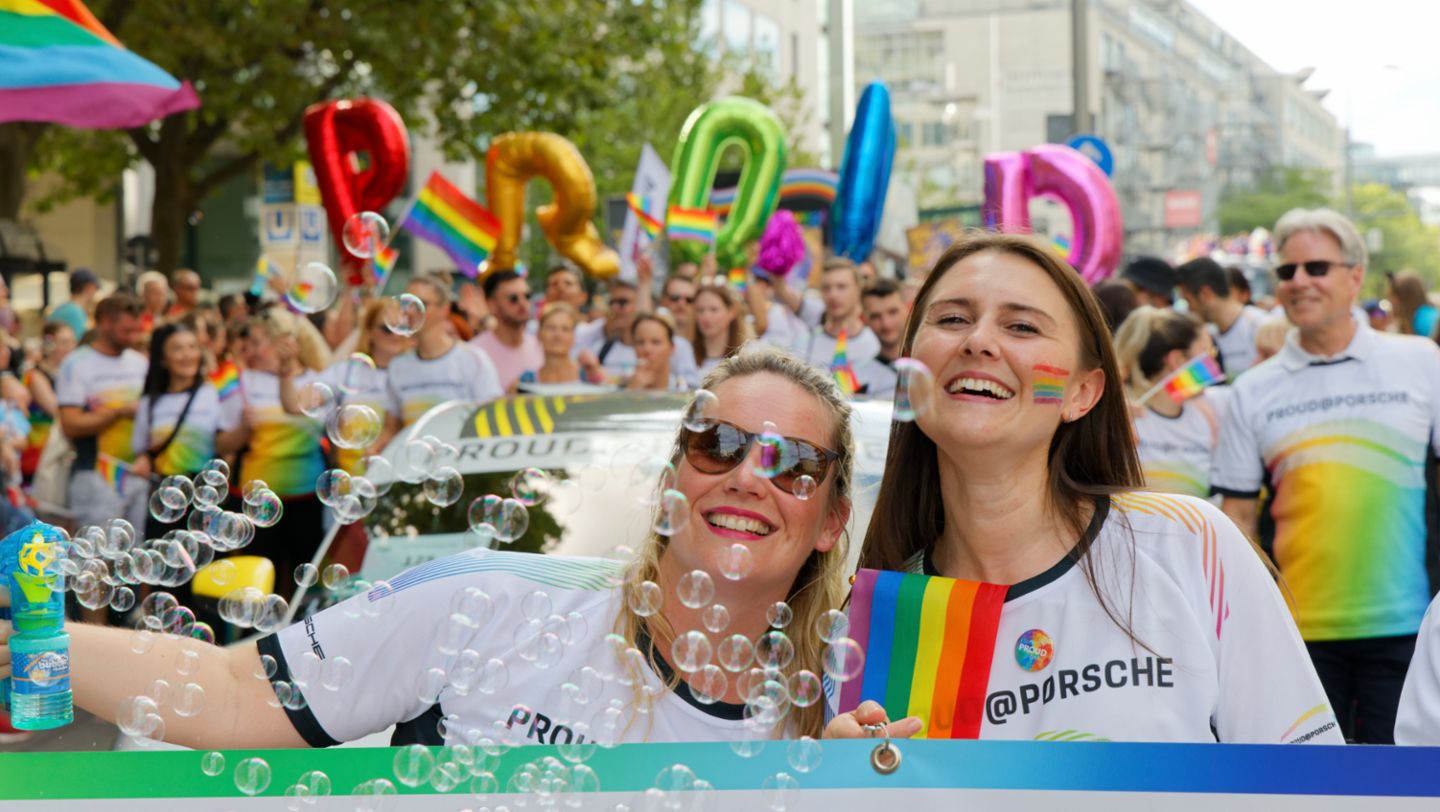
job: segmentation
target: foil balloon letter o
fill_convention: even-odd
[[[524,219],[524,196],[526,183],[536,175],[545,178],[554,190],[554,202],[537,208],[536,217],[550,244],[561,254],[594,277],[607,278],[619,272],[619,256],[604,244],[591,219],[595,211],[597,196],[593,175],[577,148],[567,139],[552,133],[504,133],[493,140],[487,156],[486,168],[487,202],[503,227],[491,259],[491,267],[501,268],[514,266]]]
[[[742,152],[743,165],[734,201],[725,222],[716,237],[716,252],[724,268],[742,264],[745,244],[760,238],[766,222],[776,207],[786,159],[784,126],[769,108],[753,100],[741,97],[730,97],[701,105],[693,111],[683,126],[671,164],[672,182],[669,205],[695,209],[707,208],[720,158],[728,147],[735,146]],[[674,250],[688,260],[698,261],[707,250],[703,244],[686,241],[672,244]]]
[[[362,98],[321,103],[307,108],[303,121],[307,146],[331,232],[343,257],[353,266],[361,261],[344,246],[342,236],[344,225],[350,217],[363,211],[380,211],[402,191],[409,171],[409,145],[405,125],[393,107],[383,101]],[[363,168],[350,157],[361,153],[369,157]]]
[[[857,262],[868,258],[881,222],[895,150],[895,129],[890,110],[890,96],[884,83],[874,82],[866,87],[857,106],[855,119],[848,137],[840,173],[833,215],[833,246],[836,253]]]

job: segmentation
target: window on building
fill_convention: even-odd
[[[751,26],[751,11],[745,6],[735,0],[725,0],[722,25],[723,39],[726,49],[732,53],[739,54],[748,54],[750,46]]]
[[[925,146],[943,146],[949,142],[949,131],[946,125],[942,122],[924,122],[922,126],[922,144]]]
[[[754,13],[752,19],[752,51],[758,68],[773,80],[778,81],[781,63],[780,47],[781,39],[781,31],[778,23],[764,14]]]
[[[898,122],[896,127],[897,145],[901,147],[915,146],[914,135],[914,125],[910,122]]]

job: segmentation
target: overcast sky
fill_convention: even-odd
[[[1440,154],[1440,15],[1440,2],[1431,0],[1189,0],[1192,4],[1276,69],[1289,73],[1309,66],[1316,69],[1306,88],[1333,90],[1325,103],[1344,127],[1347,116],[1347,98],[1353,139],[1374,144],[1380,155]]]

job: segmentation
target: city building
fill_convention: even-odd
[[[1127,250],[1162,253],[1189,235],[1217,230],[1216,205],[1225,188],[1250,185],[1269,168],[1289,165],[1322,168],[1341,178],[1345,134],[1321,103],[1324,94],[1305,87],[1308,74],[1282,75],[1183,0],[1088,0],[1088,85],[1094,133],[1106,141],[1114,156],[1113,182],[1124,214]],[[1072,0],[884,0],[857,6],[855,53],[857,87],[877,78],[890,84],[901,145],[895,171],[910,174],[923,209],[978,204],[983,196],[983,159],[987,153],[1020,150],[1045,142],[1063,142],[1073,134]],[[1036,218],[1037,231],[1050,226],[1043,215]]]

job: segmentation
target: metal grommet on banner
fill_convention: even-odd
[[[892,774],[899,768],[901,761],[901,751],[892,743],[887,730],[881,725],[881,730],[884,734],[884,741],[873,749],[870,758],[873,769],[878,773],[884,775]]]

